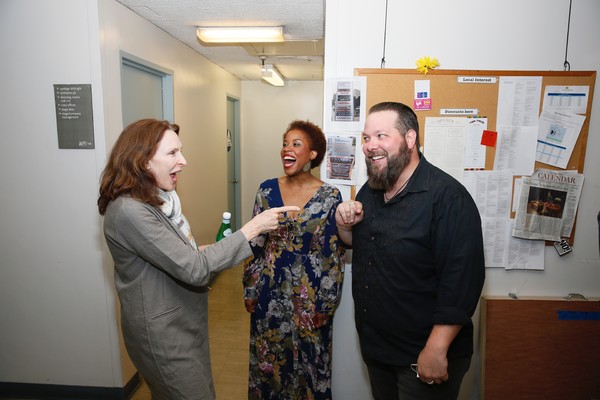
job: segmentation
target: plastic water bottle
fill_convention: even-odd
[[[231,213],[227,212],[224,212],[222,216],[222,222],[216,236],[216,240],[217,242],[228,236],[232,234],[231,223],[230,224],[231,218]]]

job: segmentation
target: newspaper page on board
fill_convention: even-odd
[[[513,236],[526,239],[559,241],[561,237],[570,237],[573,226],[584,180],[584,176],[574,171],[559,171],[544,169],[538,169],[529,177],[523,178],[516,214]]]

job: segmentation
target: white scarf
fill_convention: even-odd
[[[197,248],[195,241],[192,234],[190,225],[185,217],[182,213],[180,200],[175,190],[169,191],[169,192],[159,189],[159,197],[165,201],[161,206],[161,210],[167,218],[169,218],[182,232],[187,239]]]

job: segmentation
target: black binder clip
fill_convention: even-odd
[[[562,239],[559,241],[554,242],[554,246],[559,256],[563,256],[566,254],[570,253],[572,250],[572,248],[566,240],[567,239]]]

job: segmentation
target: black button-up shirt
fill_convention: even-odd
[[[470,356],[473,350],[473,328],[471,318],[480,297],[485,275],[483,244],[480,216],[474,201],[466,189],[452,177],[429,163],[421,155],[421,160],[404,191],[385,204],[381,190],[373,190],[365,184],[356,197],[363,204],[364,220],[353,228],[352,286],[355,305],[355,317],[363,354],[367,358],[391,365],[406,366],[417,361],[418,354],[424,347],[434,324],[462,325],[463,327],[449,349],[448,358]]]

